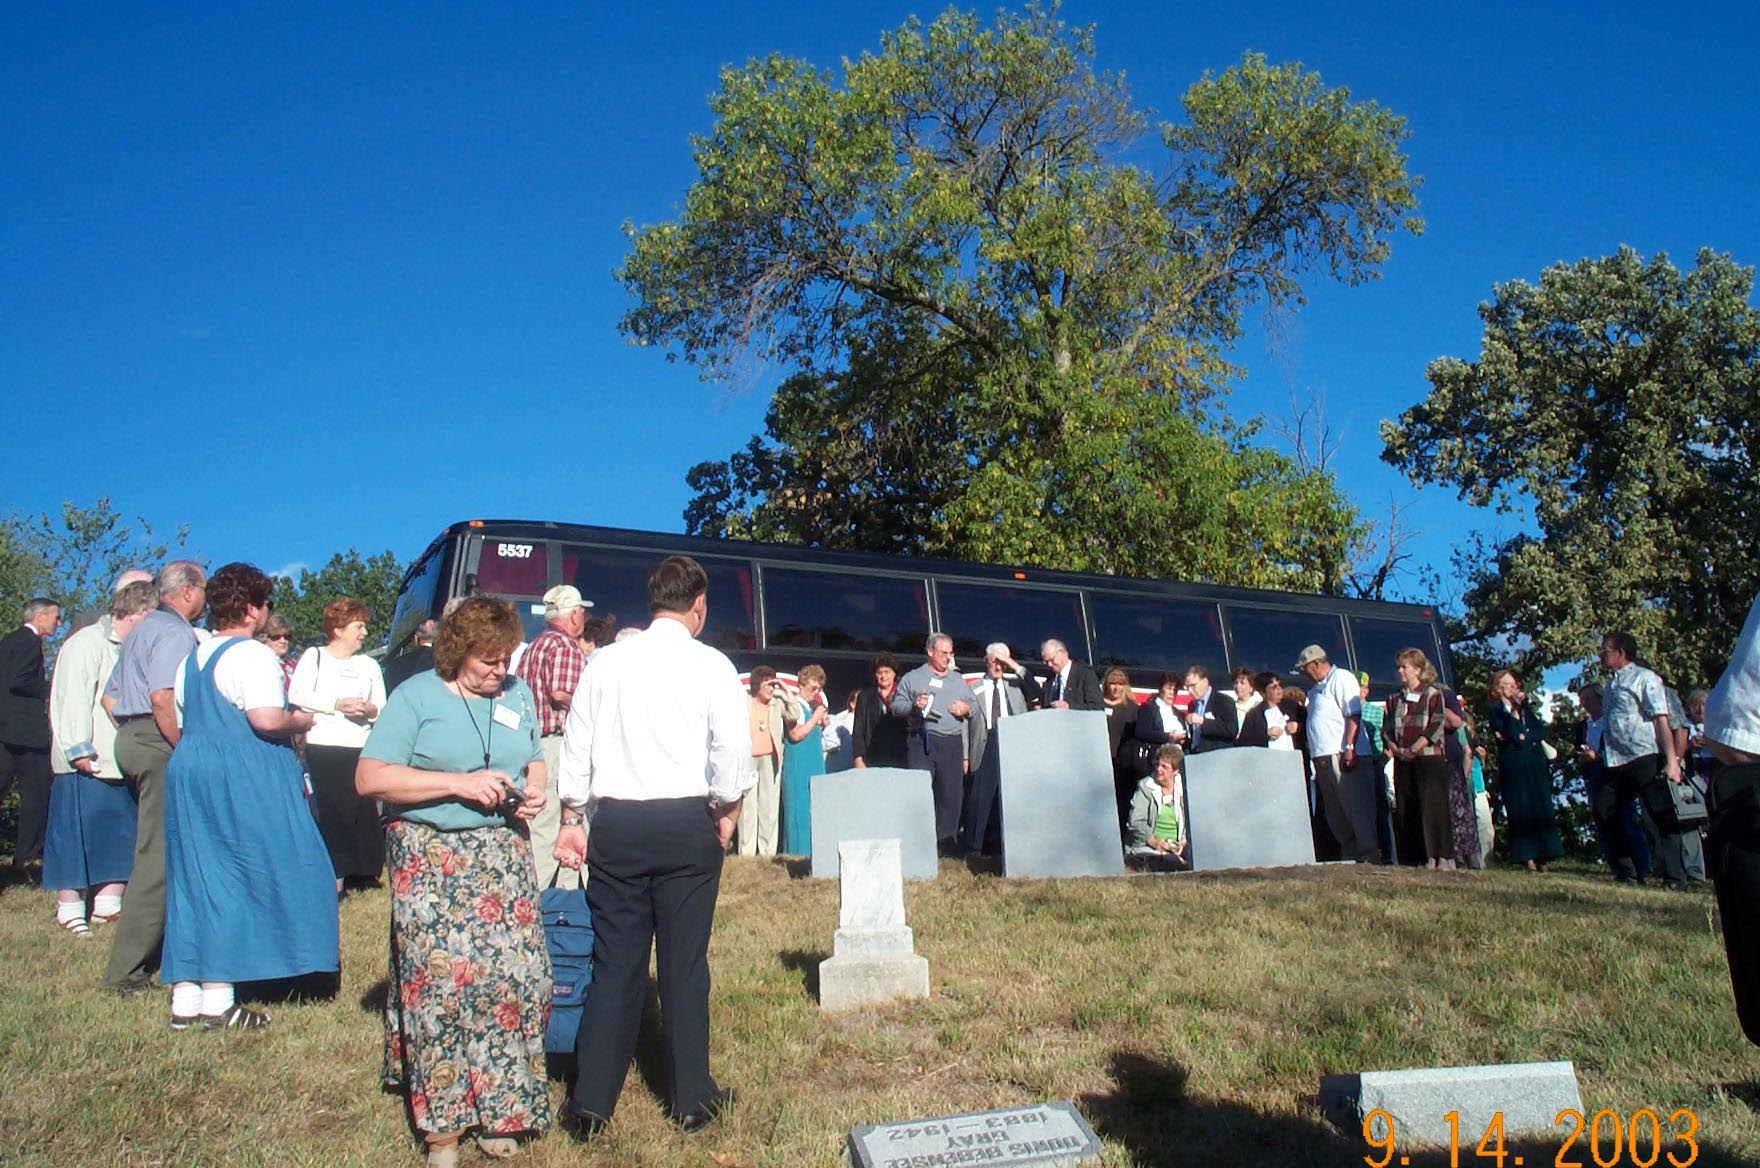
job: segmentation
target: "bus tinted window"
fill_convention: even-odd
[[[1095,641],[1095,665],[1178,671],[1197,664],[1206,668],[1213,677],[1226,674],[1226,657],[1219,611],[1216,604],[1090,591],[1088,596]]]
[[[501,540],[486,536],[483,541],[477,570],[478,588],[485,594],[508,597],[540,597],[548,588],[548,544],[541,541]]]
[[[928,629],[926,582],[920,579],[805,570],[767,566],[764,573],[764,601],[767,644],[773,647],[861,651],[920,652]]]
[[[646,598],[647,576],[666,557],[665,553],[566,545],[561,548],[564,582],[572,584],[594,605],[589,616],[613,622],[613,633],[627,627],[646,627],[651,618]],[[708,621],[700,640],[723,651],[747,650],[756,646],[751,566],[746,561],[699,558],[708,578]]]
[[[1381,682],[1394,683],[1396,678],[1394,658],[1397,653],[1407,648],[1418,648],[1434,665],[1439,659],[1433,626],[1422,622],[1353,617],[1350,624],[1358,669],[1369,672],[1378,689]]]
[[[386,639],[389,648],[396,652],[409,640],[414,631],[423,621],[433,615],[437,591],[441,581],[441,568],[447,548],[447,543],[436,544],[411,571],[397,600]]]
[[[998,641],[1007,642],[1017,662],[1038,661],[1041,642],[1052,637],[1062,641],[1075,659],[1087,661],[1088,655],[1080,595],[1071,590],[1020,587],[1002,584],[936,581],[941,630],[952,637],[961,668],[982,669],[984,645]]]
[[[1335,665],[1347,666],[1341,618],[1336,615],[1230,605],[1228,609],[1228,620],[1232,646],[1232,665],[1288,675],[1301,651],[1310,644],[1318,644],[1324,648]]]

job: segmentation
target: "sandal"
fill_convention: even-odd
[[[213,1032],[232,1030],[259,1030],[267,1027],[271,1019],[267,1014],[235,1004],[221,1014],[213,1015],[201,1015],[202,1027],[204,1031]]]
[[[519,1151],[519,1144],[514,1138],[506,1136],[477,1136],[476,1142],[480,1152],[485,1156],[494,1159],[505,1159],[513,1156]]]
[[[200,1014],[189,1015],[182,1015],[171,1013],[169,1027],[172,1032],[184,1032],[194,1029],[202,1019]]]
[[[121,917],[120,911],[114,913],[102,914],[94,912],[91,917],[91,924],[110,924],[119,921]]]
[[[77,940],[91,940],[91,931],[88,923],[84,917],[69,919],[63,919],[57,918],[57,923],[60,928],[73,935]]]

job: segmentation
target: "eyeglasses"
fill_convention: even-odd
[[[276,641],[285,642],[290,640],[290,636],[287,634],[281,634],[279,635],[274,635],[266,638],[271,641]]]

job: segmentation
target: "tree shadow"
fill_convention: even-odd
[[[811,870],[812,862],[810,857],[778,857],[775,862],[779,866],[783,867],[789,878],[795,880],[810,878],[812,874]]]
[[[824,951],[804,950],[786,950],[779,955],[780,962],[784,968],[801,974],[803,988],[806,994],[816,1002],[819,998],[820,989],[819,978],[819,964],[832,955]]]
[[[1098,1135],[1124,1147],[1134,1163],[1145,1168],[1181,1168],[1193,1164],[1281,1165],[1300,1164],[1317,1168],[1361,1168],[1365,1163],[1397,1165],[1401,1168],[1449,1168],[1450,1149],[1371,1146],[1359,1132],[1344,1132],[1321,1118],[1317,1094],[1303,1098],[1305,1115],[1269,1114],[1245,1105],[1193,1098],[1188,1092],[1189,1071],[1183,1064],[1139,1051],[1115,1051],[1110,1064],[1115,1088],[1111,1093],[1083,1095],[1077,1102]],[[1556,1138],[1509,1140],[1502,1145],[1509,1163],[1537,1168],[1560,1161],[1590,1163],[1586,1134],[1560,1156],[1569,1132],[1561,1127]],[[1748,1156],[1705,1137],[1701,1127],[1693,1168],[1744,1168],[1752,1163]],[[1456,1163],[1496,1163],[1475,1155],[1479,1133],[1463,1133]],[[1666,1124],[1662,1152],[1673,1152],[1679,1162],[1687,1162],[1688,1146],[1668,1141]],[[1725,1085],[1748,1101],[1757,1097],[1755,1084]],[[1626,1147],[1624,1156],[1612,1162],[1594,1161],[1604,1168],[1637,1164]],[[1644,1162],[1652,1164],[1648,1143],[1639,1150]]]

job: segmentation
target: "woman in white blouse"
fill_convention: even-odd
[[[367,610],[361,602],[342,596],[325,607],[322,619],[329,644],[305,651],[295,668],[289,690],[290,705],[314,715],[316,721],[306,737],[306,760],[319,827],[329,852],[339,894],[345,881],[372,882],[380,878],[384,857],[384,840],[376,800],[357,795],[354,771],[371,727],[386,699],[379,663],[359,652],[367,635]]]

